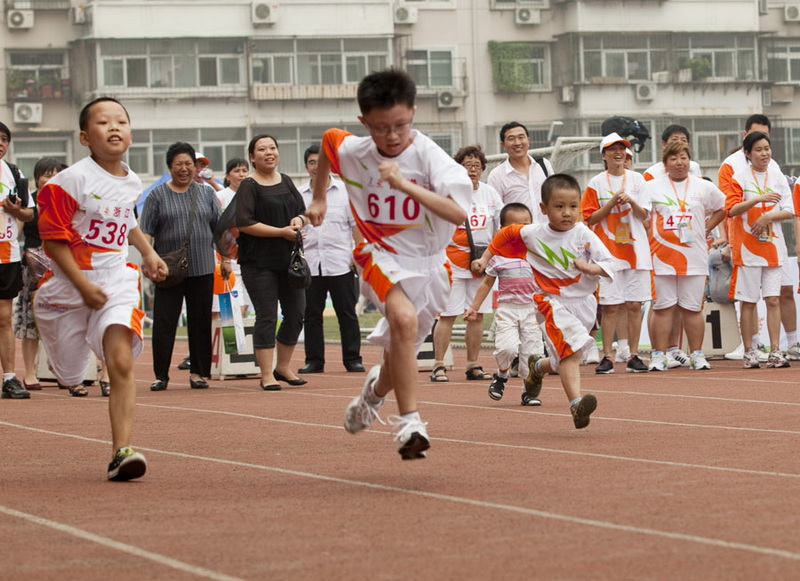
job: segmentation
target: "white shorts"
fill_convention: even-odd
[[[496,309],[494,318],[495,328],[495,348],[494,355],[500,369],[509,369],[515,357],[519,355],[519,376],[524,377],[528,375],[527,359],[533,353],[544,354],[542,333],[537,321],[537,312],[535,303],[524,304],[500,303]]]
[[[542,294],[535,294],[534,298],[538,308],[537,319],[542,329],[547,347],[549,358],[553,371],[557,371],[561,360],[577,353],[580,354],[585,346],[595,341],[589,334],[595,323],[596,319],[597,302],[593,294],[585,297],[567,298],[558,296]]]
[[[792,271],[789,265],[790,258],[786,258],[781,268],[781,279],[780,286],[789,286],[794,287],[794,281],[792,277]]]
[[[418,352],[425,339],[431,332],[435,319],[444,310],[451,285],[451,274],[449,262],[444,251],[433,256],[406,257],[392,254],[383,250],[377,244],[365,244],[355,249],[353,254],[361,279],[361,293],[370,300],[384,317],[379,320],[367,339],[391,353],[391,339],[389,325],[387,320],[385,299],[390,290],[398,284],[416,308],[418,323],[415,351]]]
[[[656,296],[651,307],[655,310],[661,310],[677,305],[689,311],[696,312],[702,311],[705,297],[706,275],[654,275]]]
[[[762,298],[771,297],[780,295],[782,272],[782,266],[766,267],[734,266],[731,281],[731,286],[733,290],[734,299],[750,303],[756,303]]]
[[[59,382],[67,387],[82,383],[92,350],[97,358],[104,360],[103,341],[106,329],[112,325],[122,325],[132,330],[132,350],[135,357],[142,351],[142,322],[144,314],[140,308],[139,269],[130,263],[123,271],[83,271],[84,275],[93,283],[101,287],[109,299],[99,311],[87,307],[81,295],[72,283],[60,275],[48,279],[41,285],[34,298],[34,312],[41,340],[45,348],[51,368]]]
[[[445,309],[442,311],[441,315],[446,316],[455,316],[462,315],[471,304],[478,290],[482,283],[483,278],[454,278]],[[492,312],[492,295],[490,292],[478,310],[478,313],[484,314]]]
[[[599,305],[618,305],[628,302],[646,302],[652,300],[652,291],[651,270],[639,270],[626,269],[617,271],[613,280],[602,276],[599,283]]]

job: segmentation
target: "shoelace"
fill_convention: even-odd
[[[389,424],[395,432],[394,437],[394,441],[401,441],[407,433],[414,430],[420,425],[424,427],[428,425],[427,422],[423,422],[419,420],[410,420],[398,415],[391,415],[386,418]]]
[[[364,398],[362,396],[362,402],[358,410],[360,422],[365,425],[370,425],[375,418],[381,425],[387,425],[380,416],[377,410],[383,405],[383,399],[380,403],[371,404]]]

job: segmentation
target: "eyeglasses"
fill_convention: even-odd
[[[397,135],[404,135],[410,130],[412,123],[410,122],[397,125],[393,127],[372,127],[367,121],[363,121],[364,124],[374,136],[381,137],[387,137],[393,133]]]
[[[464,167],[469,170],[472,169],[480,169],[482,170],[483,168],[482,164],[476,163],[464,163],[463,166]]]

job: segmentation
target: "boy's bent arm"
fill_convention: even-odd
[[[92,283],[84,276],[77,263],[68,244],[65,242],[57,240],[43,240],[43,244],[47,253],[58,266],[59,268],[80,293],[86,305],[95,310],[100,308],[107,302],[107,297],[100,287]]]
[[[402,192],[418,202],[439,217],[454,224],[459,225],[465,222],[467,217],[466,211],[451,198],[440,196],[406,179],[400,170],[398,162],[388,161],[383,161],[379,167],[381,178],[387,181],[393,188]],[[316,197],[316,186],[315,188],[315,199]]]

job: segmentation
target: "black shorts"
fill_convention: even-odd
[[[15,298],[19,293],[22,288],[23,283],[22,276],[21,262],[17,261],[12,263],[4,264],[0,264],[0,300],[10,300]]]

